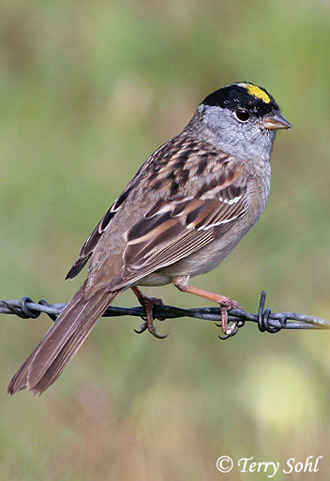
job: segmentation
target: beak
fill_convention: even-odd
[[[293,127],[292,126],[282,115],[278,110],[272,110],[274,111],[265,117],[263,119],[260,123],[264,128],[271,130],[285,129],[289,129]]]

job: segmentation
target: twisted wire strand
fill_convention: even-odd
[[[330,329],[330,320],[309,315],[292,312],[273,312],[268,308],[265,309],[266,292],[262,291],[260,299],[258,311],[256,314],[237,309],[231,309],[228,313],[228,321],[238,323],[238,327],[242,327],[245,322],[255,322],[261,332],[276,333],[283,329]],[[42,313],[46,313],[54,322],[66,304],[48,304],[46,300],[42,298],[37,304],[30,297],[24,297],[20,300],[0,300],[0,314],[14,314],[25,319],[32,318],[36,318]],[[183,317],[188,317],[203,320],[217,322],[221,321],[219,308],[215,307],[191,308],[186,309],[174,306],[162,305],[155,305],[153,309],[154,317],[161,321]],[[145,312],[142,306],[137,307],[125,308],[110,305],[102,317],[133,316],[144,318]]]

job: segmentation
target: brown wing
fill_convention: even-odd
[[[67,274],[65,279],[72,279],[79,274],[91,256],[95,249],[102,235],[110,224],[110,222],[116,213],[127,197],[130,191],[129,185],[109,209],[105,215],[97,225],[82,247],[80,252],[78,258],[71,268]]]
[[[143,218],[130,228],[126,234],[127,245],[123,255],[124,265],[121,271],[111,282],[111,289],[116,289],[124,287],[159,269],[172,264],[188,256],[223,235],[237,219],[245,215],[246,209],[245,195],[246,191],[246,179],[241,165],[235,165],[228,175],[223,175],[220,166],[218,173],[207,183],[203,184],[196,196],[173,200],[158,200],[146,213]],[[218,178],[218,183],[214,181]]]
[[[97,225],[82,247],[77,260],[73,265],[67,274],[65,279],[72,279],[79,274],[93,253],[102,236],[109,226],[113,218],[126,199],[143,177],[146,177],[148,169],[152,163],[153,168],[149,170],[149,177],[153,177],[155,173],[162,169],[169,161],[168,157],[172,146],[176,138],[172,138],[155,151],[140,168],[127,186],[123,192],[109,209],[105,215]],[[173,162],[181,150],[179,149],[176,155],[172,155],[170,162]],[[182,144],[184,145],[185,137],[183,136]],[[157,182],[156,178],[153,183]],[[151,184],[147,181],[147,185]]]
[[[150,197],[150,192],[157,193],[161,199],[155,202],[153,206],[144,212],[141,203],[137,202],[137,208],[142,209],[140,219],[126,233],[126,247],[123,254],[123,267],[111,282],[110,288],[121,288],[164,266],[169,265],[189,255],[223,234],[235,220],[244,214],[246,207],[244,201],[246,188],[242,165],[226,154],[216,149],[209,144],[182,134],[172,139],[159,148],[142,166],[124,191],[111,207],[84,244],[77,260],[68,273],[66,278],[73,278],[80,272],[100,243],[102,236],[119,215],[118,211],[130,194],[135,195],[135,189],[139,189],[139,184],[143,181],[146,203]],[[186,192],[193,193],[189,198]],[[201,179],[205,179],[201,186]],[[135,208],[133,203],[130,208]]]

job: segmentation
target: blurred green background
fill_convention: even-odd
[[[234,81],[248,80],[263,86],[276,98],[295,130],[278,134],[273,155],[273,182],[269,205],[260,222],[221,266],[208,275],[193,280],[193,285],[232,296],[248,310],[256,311],[261,288],[268,291],[267,305],[274,311],[290,310],[330,318],[329,281],[329,217],[330,5],[327,0],[253,1],[180,0],[67,2],[2,0],[0,7],[0,223],[0,299],[45,298],[50,302],[66,302],[82,282],[84,274],[72,283],[62,281],[85,239],[133,174],[153,150],[184,127],[200,101],[213,90]],[[159,332],[171,332],[165,342],[146,334],[138,337],[133,331],[141,321],[131,318],[103,320],[98,326],[59,381],[39,399],[25,392],[10,399],[5,392],[9,379],[49,327],[48,317],[25,321],[13,316],[1,316],[0,471],[1,480],[167,480],[268,479],[266,473],[245,474],[235,467],[230,474],[219,474],[214,461],[223,454],[235,459],[253,456],[255,461],[281,461],[324,455],[318,474],[306,474],[303,479],[329,479],[330,417],[329,413],[330,359],[329,332],[283,332],[273,336],[259,333],[255,325],[247,325],[232,341],[220,342],[214,324],[184,319],[159,324]],[[145,290],[171,304],[185,306],[211,305],[169,287]],[[116,305],[136,305],[136,298],[129,292],[116,299]],[[302,479],[302,474],[277,474],[276,479]]]

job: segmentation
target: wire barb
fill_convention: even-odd
[[[269,317],[271,313],[271,309],[267,308],[265,309],[266,292],[262,290],[261,294],[258,312],[258,327],[260,332],[276,333],[278,332],[283,328],[285,328],[286,319],[285,317],[285,322],[281,322],[281,327],[274,327],[269,324]]]
[[[231,309],[228,313],[228,321],[239,328],[243,326],[245,322],[256,322],[260,332],[276,333],[284,329],[330,329],[330,320],[328,320],[309,315],[290,312],[273,313],[269,308],[265,308],[266,292],[262,290],[257,314],[251,313],[238,309]],[[25,296],[20,300],[0,300],[0,314],[14,314],[24,319],[32,318],[36,318],[42,313],[46,313],[54,322],[66,304],[48,304],[46,300],[42,298],[37,304],[29,297]],[[217,323],[221,321],[220,310],[216,307],[195,308],[185,309],[174,306],[162,305],[153,305],[153,316],[161,321],[168,319],[184,317],[213,321]],[[126,308],[114,306],[109,306],[102,317],[133,316],[144,318],[145,314],[144,308],[140,306],[138,307]]]

